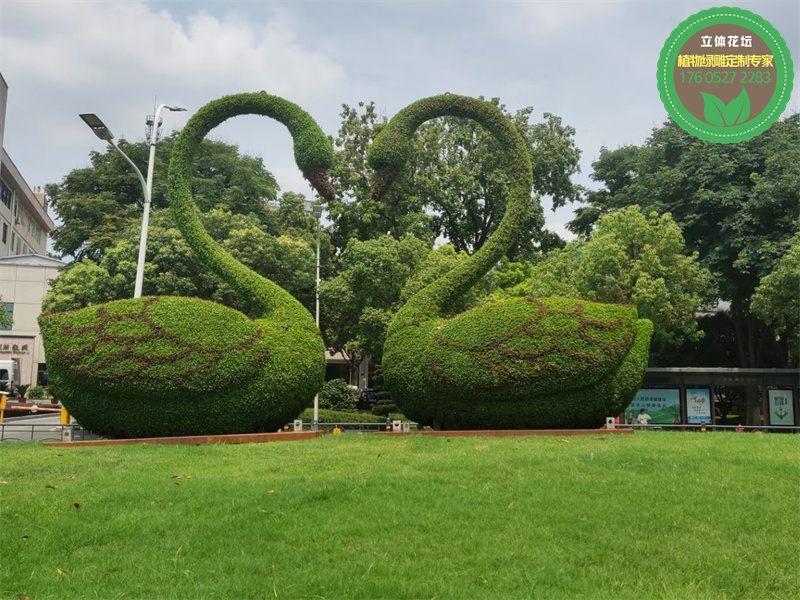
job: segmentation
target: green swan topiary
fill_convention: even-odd
[[[333,198],[333,189],[325,174],[334,161],[331,143],[312,118],[296,104],[261,92],[225,96],[204,106],[189,121],[174,144],[169,170],[169,198],[180,230],[203,263],[249,300],[258,317],[255,321],[233,309],[199,299],[176,297],[149,297],[116,301],[67,313],[43,314],[39,321],[44,342],[52,391],[83,426],[97,432],[126,437],[235,433],[277,429],[305,409],[324,381],[324,343],[310,313],[286,291],[244,266],[211,239],[202,224],[191,194],[193,155],[208,132],[229,117],[246,114],[266,115],[286,125],[293,137],[296,163],[323,198]]]
[[[608,305],[563,298],[515,298],[489,303],[449,319],[443,316],[448,306],[490,270],[517,239],[527,215],[532,185],[532,171],[527,147],[512,123],[493,104],[472,98],[447,94],[417,101],[399,112],[382,130],[369,150],[368,161],[376,173],[372,193],[378,201],[409,159],[413,133],[424,121],[443,116],[470,118],[481,124],[506,147],[511,185],[507,210],[495,234],[468,260],[418,292],[397,313],[389,327],[383,355],[384,382],[405,415],[423,424],[450,429],[570,428],[601,426],[606,416],[617,415],[631,402],[642,381],[647,364],[652,323],[638,318],[635,307]]]

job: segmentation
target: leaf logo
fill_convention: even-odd
[[[746,122],[750,117],[750,101],[746,90],[743,86],[742,92],[727,105],[721,100],[710,93],[700,92],[704,100],[704,115],[705,119],[709,124],[722,127],[729,127]]]

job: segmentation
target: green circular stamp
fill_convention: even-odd
[[[659,93],[667,111],[682,129],[701,139],[717,143],[734,143],[756,137],[778,120],[786,107],[792,91],[793,73],[791,56],[785,41],[770,23],[750,11],[729,7],[720,7],[698,12],[681,23],[668,38],[661,52],[657,72]]]

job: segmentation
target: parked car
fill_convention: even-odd
[[[371,410],[371,408],[377,404],[378,400],[376,393],[370,389],[362,389],[357,391],[357,406],[358,410]]]

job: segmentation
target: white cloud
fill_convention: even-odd
[[[276,9],[266,22],[254,23],[233,15],[218,18],[202,12],[189,17],[185,27],[165,10],[155,13],[142,2],[104,3],[58,3],[16,2],[4,4],[0,66],[9,78],[36,78],[43,84],[72,88],[98,85],[121,86],[165,84],[197,90],[255,90],[268,88],[271,93],[291,95],[299,101],[311,100],[340,84],[344,78],[344,69],[323,55],[303,48],[296,38],[297,25],[288,10]]]
[[[10,86],[5,146],[32,186],[57,181],[73,168],[87,166],[89,149],[102,150],[105,145],[93,137],[76,115],[95,111],[117,136],[140,141],[144,136],[144,119],[158,100],[188,107],[188,113],[164,113],[165,131],[182,127],[190,115],[206,103],[225,94],[264,90],[299,103],[312,113],[338,95],[346,77],[343,66],[316,48],[313,36],[300,37],[304,24],[296,21],[292,12],[284,7],[268,8],[255,19],[231,12],[215,15],[196,11],[182,20],[167,10],[156,10],[141,2],[0,2],[0,69]],[[279,126],[272,129],[268,119],[257,123],[242,117],[222,126],[214,135],[241,146],[242,151],[264,157],[268,169],[282,168],[286,175],[278,178],[283,190],[298,186],[299,172],[294,173],[289,135],[273,144]]]

